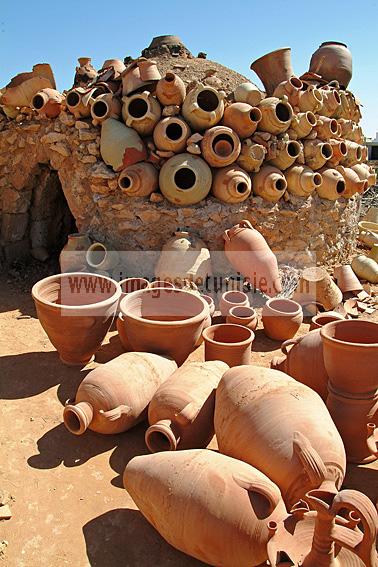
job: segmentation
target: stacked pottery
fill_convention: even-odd
[[[373,322],[360,320],[346,320],[332,322],[322,327],[320,331],[323,343],[324,362],[329,378],[329,395],[327,401],[327,406],[338,429],[343,439],[347,454],[348,461],[356,463],[370,462],[376,459],[378,455],[378,438],[376,426],[378,419],[378,377],[377,368],[378,346],[378,324]]]

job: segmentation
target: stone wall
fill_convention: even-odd
[[[160,193],[155,193],[149,198],[128,198],[118,190],[117,175],[102,162],[99,150],[100,128],[92,125],[90,120],[76,121],[72,115],[63,112],[54,121],[32,117],[23,121],[6,121],[5,116],[0,124],[0,258],[10,261],[43,245],[51,251],[51,232],[60,226],[64,238],[69,230],[69,221],[51,197],[48,218],[35,212],[49,205],[47,185],[41,179],[41,171],[54,170],[57,174],[68,206],[75,220],[78,231],[83,232],[117,250],[159,250],[176,228],[185,226],[196,231],[212,250],[222,250],[222,232],[245,217],[265,236],[282,262],[300,265],[315,262],[330,265],[348,258],[354,251],[360,196],[348,200],[340,198],[337,202],[322,200],[315,196],[305,199],[292,196],[273,205],[255,196],[238,205],[227,205],[211,197],[193,207],[177,208],[164,199]],[[51,222],[52,213],[56,219],[56,223]]]

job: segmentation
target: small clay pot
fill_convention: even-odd
[[[289,136],[293,130],[297,139],[301,139],[307,137],[311,132],[317,122],[315,115],[313,112],[308,111],[294,114],[290,126]]]
[[[231,367],[249,364],[251,357],[251,351],[252,343],[255,337],[254,333],[247,327],[227,323],[225,324],[213,325],[203,331],[203,336],[205,344],[205,361],[218,360],[223,361]]]
[[[198,203],[207,196],[211,188],[212,178],[211,170],[207,163],[201,157],[186,153],[182,153],[172,157],[165,162],[160,171],[159,179],[159,183],[162,194],[171,202],[176,205],[182,206],[186,206]]]
[[[337,137],[338,129],[338,122],[334,119],[323,116],[318,119],[317,125],[314,128],[317,134],[317,138],[321,140],[325,140],[327,141],[331,138]]]
[[[131,165],[124,169],[120,174],[118,181],[118,185],[122,192],[129,197],[147,197],[158,188],[158,179],[159,175],[157,170],[151,163],[145,162],[139,162],[139,163]]]
[[[240,154],[237,160],[238,165],[242,167],[246,171],[250,173],[259,171],[260,168],[264,160],[267,150],[263,145],[254,143],[251,139],[243,140]]]
[[[327,140],[331,144],[332,150],[332,156],[327,162],[327,166],[334,166],[339,165],[340,162],[343,161],[347,154],[347,148],[344,140],[332,139]]]
[[[221,312],[222,316],[226,317],[229,313],[230,309],[235,306],[245,306],[249,307],[250,304],[248,296],[243,292],[239,291],[227,291],[222,294],[219,304],[219,308]]]
[[[293,106],[297,107],[303,86],[302,81],[298,78],[293,76],[279,84],[274,91],[273,96],[279,98],[287,97],[289,103]]]
[[[258,320],[257,315],[255,311],[252,307],[244,306],[233,306],[229,311],[229,313],[226,318],[226,323],[236,324],[247,327],[253,331],[257,328]]]
[[[346,189],[346,184],[344,179],[341,173],[337,169],[326,167],[322,167],[319,171],[322,177],[322,182],[316,189],[317,193],[321,198],[333,201],[337,200],[339,198],[344,196]]]
[[[250,196],[252,188],[251,179],[247,172],[235,164],[222,168],[217,169],[213,175],[213,180],[211,192],[215,197],[221,201],[228,203],[239,203],[245,201]]]
[[[112,270],[119,262],[119,257],[118,252],[112,250],[108,250],[106,246],[99,242],[94,242],[88,249],[86,253],[86,261],[89,266],[94,269],[99,270]]]
[[[304,156],[306,165],[312,169],[315,170],[319,169],[325,165],[327,161],[332,157],[332,146],[328,142],[324,142],[318,139],[312,140],[304,140]]]
[[[274,97],[269,97],[263,100],[262,100],[258,107],[260,109],[262,116],[259,125],[259,130],[273,134],[279,134],[285,132],[290,126],[293,115],[293,110],[290,104],[284,100]]]
[[[205,131],[201,144],[202,154],[207,163],[212,167],[218,168],[230,165],[238,158],[241,150],[241,143],[239,138],[235,132],[232,129],[225,126],[216,126]]]
[[[159,80],[156,86],[156,95],[160,103],[164,105],[181,105],[185,99],[186,91],[185,83],[183,81],[179,76],[172,72],[168,71],[165,76]]]
[[[275,202],[279,201],[286,191],[287,183],[284,175],[281,170],[270,165],[264,165],[260,170],[252,176],[252,187],[255,194],[270,202]]]
[[[262,320],[265,334],[272,339],[277,340],[286,340],[291,338],[295,335],[303,321],[303,314],[301,305],[292,300],[280,298],[272,298],[267,301],[263,308],[262,315]]]
[[[310,326],[309,331],[316,329],[318,329],[322,327],[328,323],[333,321],[344,320],[343,315],[336,312],[331,311],[319,313],[312,317]]]
[[[257,86],[249,82],[239,84],[234,91],[234,101],[242,103],[246,103],[254,107],[258,105],[266,96],[266,93],[260,90]]]
[[[226,107],[223,118],[223,124],[233,129],[241,139],[251,136],[256,130],[261,119],[261,111],[257,107],[253,107],[247,103],[237,102]]]
[[[287,191],[291,194],[303,197],[308,197],[315,189],[321,185],[322,181],[322,177],[320,173],[316,172],[304,165],[295,164],[284,172],[287,183]]]
[[[182,114],[187,123],[196,131],[202,131],[216,125],[222,118],[224,110],[224,93],[222,94],[212,87],[200,83],[188,92],[182,106]]]
[[[156,98],[151,95],[147,90],[143,92],[123,97],[122,116],[126,125],[127,126],[132,128],[142,136],[151,135],[161,116],[161,108],[159,103]]]
[[[298,106],[301,112],[305,112],[309,111],[314,113],[318,112],[322,108],[323,100],[322,92],[313,85],[308,85],[306,90],[301,91]]]
[[[345,157],[340,161],[341,165],[347,167],[351,167],[357,164],[362,162],[362,146],[348,140],[345,140],[346,150],[347,148],[347,153]]]
[[[299,142],[291,140],[286,141],[288,142],[284,142],[280,150],[279,149],[275,158],[269,160],[270,164],[282,170],[285,170],[292,166],[300,154],[302,149],[301,145]]]
[[[180,117],[175,116],[173,117],[166,117],[159,121],[155,127],[153,133],[153,137],[154,143],[157,149],[165,151],[171,151],[177,153],[185,151],[187,144],[187,139],[190,137],[191,133],[190,129],[186,122]]]

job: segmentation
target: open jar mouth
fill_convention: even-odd
[[[302,311],[301,306],[297,303],[291,300],[287,299],[274,298],[267,301],[266,306],[271,310],[275,312],[279,315],[294,315]]]

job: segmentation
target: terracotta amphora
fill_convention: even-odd
[[[212,195],[223,202],[230,203],[239,203],[245,201],[250,196],[252,189],[251,179],[247,172],[240,167],[234,164],[227,167],[217,169],[213,175],[213,181],[211,191]]]
[[[323,101],[322,107],[319,113],[323,116],[332,117],[336,117],[341,107],[341,99],[339,93],[336,89],[326,88],[328,87],[322,87],[321,90]]]
[[[367,180],[361,180],[356,172],[352,169],[348,167],[344,167],[338,164],[335,169],[343,176],[345,183],[345,190],[343,193],[343,198],[349,198],[357,193],[361,194],[365,192],[368,188],[368,184]]]
[[[287,169],[292,166],[299,156],[301,152],[302,148],[300,143],[292,140],[288,140],[284,142],[279,144],[277,152],[275,156],[271,159],[269,159],[269,163],[275,167],[283,171]]]
[[[237,86],[234,92],[234,98],[235,102],[246,103],[254,107],[258,105],[266,96],[266,93],[260,90],[257,86],[252,83],[246,82],[241,84]]]
[[[331,138],[334,138],[338,133],[338,124],[336,119],[323,116],[320,116],[317,121],[317,125],[314,128],[317,134],[317,138],[321,140],[327,141]]]
[[[186,95],[186,89],[185,84],[179,76],[169,70],[162,79],[161,77],[156,86],[156,95],[160,103],[164,105],[176,105],[180,106],[183,102]]]
[[[224,113],[222,123],[233,130],[241,139],[249,137],[255,132],[262,117],[261,112],[258,107],[253,107],[247,103],[237,102],[226,107]]]
[[[139,163],[131,165],[122,170],[118,179],[118,185],[122,192],[129,197],[147,197],[158,188],[158,181],[159,175],[157,170],[151,163],[145,162],[139,162]]]
[[[322,177],[322,181],[320,185],[316,189],[317,193],[321,198],[333,201],[339,199],[337,198],[343,197],[346,190],[346,183],[343,176],[341,174],[337,169],[328,167],[322,167],[319,171]]]
[[[121,293],[121,289],[118,283],[107,277],[89,273],[73,272],[68,274],[53,275],[39,281],[32,287],[32,296],[34,300],[39,320],[53,345],[59,353],[61,361],[69,365],[78,365],[83,366],[88,363],[99,348],[112,323]]]
[[[354,272],[360,279],[365,280],[371,283],[378,283],[378,265],[377,261],[373,258],[363,255],[359,255],[352,259],[351,265]]]
[[[291,62],[291,48],[285,47],[268,53],[256,60],[252,62],[250,68],[258,75],[264,86],[268,96],[272,96],[277,86],[282,82],[290,80],[294,75]]]
[[[260,168],[264,160],[267,150],[263,145],[255,143],[250,139],[244,139],[241,146],[241,151],[239,156],[237,160],[238,165],[242,167],[246,171],[250,173],[259,171]]]
[[[362,146],[348,140],[345,140],[347,151],[346,155],[340,163],[346,167],[351,167],[357,164],[362,162]]]
[[[304,165],[295,164],[285,171],[285,176],[287,183],[287,191],[291,194],[302,197],[308,197],[315,189],[321,185],[322,181],[322,175],[317,171],[315,172],[310,168]]]
[[[205,131],[201,144],[202,156],[210,166],[216,168],[228,166],[235,162],[239,155],[241,150],[241,143],[239,138],[235,132],[232,129],[225,126],[215,126]]]
[[[138,58],[138,65],[142,81],[150,82],[153,81],[158,81],[161,79],[161,75],[158,69],[156,61],[142,57]]]
[[[113,70],[114,74],[113,78],[118,79],[126,69],[124,63],[119,59],[107,59],[109,60],[105,60],[102,66],[101,70],[109,69],[110,68]]]
[[[355,171],[361,180],[365,180],[365,178],[368,182],[368,186],[370,187],[376,184],[377,180],[377,176],[373,167],[368,165],[364,163],[360,163],[362,164],[357,164],[353,166],[352,167],[353,171]]]
[[[342,43],[333,41],[323,42],[320,46],[314,53],[311,58],[309,71],[320,75],[324,80],[328,82],[336,80],[342,87],[346,88],[348,85],[352,77],[352,56],[346,45]]]
[[[248,220],[243,220],[232,228],[224,232],[223,237],[225,241],[225,253],[227,258],[234,268],[245,276],[255,288],[259,289],[270,297],[274,296],[282,290],[277,261],[276,257],[269,246],[262,234],[256,230]]]
[[[64,96],[58,91],[53,89],[45,88],[33,96],[32,103],[32,107],[37,111],[39,115],[49,118],[55,118],[59,115],[61,111],[61,107],[64,100]]]
[[[340,162],[344,160],[347,154],[347,147],[344,140],[340,140],[332,138],[328,140],[332,148],[332,156],[327,162],[328,167],[339,165]]]
[[[182,106],[182,114],[184,118],[195,131],[202,131],[216,125],[222,118],[224,110],[224,93],[219,92],[214,88],[201,83],[189,91],[186,96]]]
[[[103,243],[95,242],[91,244],[86,253],[86,261],[88,265],[92,268],[96,270],[108,271],[114,269],[119,263],[119,255],[117,251],[109,249]]]
[[[170,378],[163,383],[154,394],[148,409],[148,419],[150,426],[147,430],[145,436],[146,443],[151,452],[180,449],[203,448],[207,446],[214,434],[214,418],[215,390],[223,374],[229,367],[226,363],[219,361],[211,361],[207,362],[191,362],[183,366],[173,373]]]
[[[79,57],[78,60],[79,65],[76,69],[74,80],[74,87],[78,86],[83,87],[87,86],[87,84],[93,82],[97,77],[97,72],[91,63],[91,58],[87,57]]]
[[[159,386],[176,370],[177,366],[173,360],[154,354],[142,353],[125,353],[89,372],[80,385],[75,397],[75,401],[66,403],[63,414],[64,424],[69,431],[77,436],[83,434],[88,428],[98,433],[113,434],[126,431],[141,421],[146,418],[148,405]]]
[[[262,320],[265,334],[272,339],[281,341],[289,339],[293,337],[299,329],[301,324],[303,321],[303,314],[301,305],[292,300],[283,298],[271,298],[265,304],[262,311]]]
[[[93,102],[91,106],[91,110],[92,122],[95,125],[101,124],[105,120],[108,118],[113,118],[119,120],[121,115],[121,111],[122,107],[121,102],[113,93],[107,93],[98,96]]]
[[[198,203],[206,197],[210,191],[212,182],[212,174],[209,165],[201,157],[187,153],[182,153],[172,157],[165,162],[160,171],[159,178],[159,182],[160,190],[167,200],[176,205],[185,206]]]
[[[258,322],[257,313],[253,308],[248,306],[243,306],[235,305],[230,308],[228,313],[226,317],[226,323],[228,323],[245,326],[253,331],[256,329]]]
[[[287,514],[278,487],[262,473],[247,464],[206,449],[174,451],[134,457],[128,464],[123,475],[124,486],[141,512],[167,542],[176,548],[208,564],[223,567],[250,567],[259,565],[267,559],[267,542],[271,534],[269,527],[271,522],[279,523]]]
[[[66,105],[70,113],[74,115],[76,119],[84,118],[89,117],[91,112],[91,108],[87,101],[87,99],[89,103],[91,89],[79,87],[68,90],[66,97]],[[85,95],[89,95],[88,97]]]
[[[225,323],[227,324],[219,324],[210,326],[203,331],[203,335],[205,346],[205,361],[211,361],[220,360],[227,363],[230,367],[250,364],[252,343],[255,337],[251,329],[247,327],[235,324]]]
[[[277,370],[284,372],[293,378],[309,387],[320,395],[325,402],[328,394],[327,383],[328,385],[328,376],[324,365],[322,341],[319,328],[302,336],[287,340],[280,346],[284,357],[274,357],[271,362],[271,368]]]
[[[313,85],[308,85],[306,89],[301,92],[298,104],[298,106],[301,112],[305,112],[309,111],[315,113],[320,112],[323,104],[323,99],[322,92]]]
[[[108,165],[112,167],[114,171],[120,171],[126,167],[147,159],[147,154],[145,145],[137,132],[132,128],[127,127],[121,122],[113,118],[109,118],[102,123],[101,132],[100,150],[103,161]]]
[[[124,96],[122,99],[123,104],[122,109],[122,116],[126,126],[131,127],[142,136],[146,136],[151,134],[161,117],[161,108],[159,103],[156,98],[147,91],[142,92],[128,96]]]
[[[261,119],[258,126],[259,130],[273,134],[277,134],[284,133],[290,126],[293,116],[293,110],[290,104],[284,99],[280,99],[276,97],[269,97],[262,100],[258,107],[261,112]]]
[[[86,253],[92,242],[88,235],[84,233],[74,233],[68,235],[67,242],[61,251],[59,257],[59,261],[61,272],[69,272],[80,271],[86,267]]]
[[[292,77],[289,79],[284,81],[278,85],[274,91],[273,96],[278,98],[287,97],[288,101],[293,107],[297,107],[298,105],[303,85],[302,81],[296,77]]]
[[[284,175],[281,170],[270,165],[264,165],[258,172],[253,174],[252,179],[252,184],[253,192],[267,201],[274,203],[280,200],[283,196],[287,187],[287,183]]]
[[[166,117],[159,121],[156,125],[153,132],[153,137],[154,143],[157,149],[165,151],[171,151],[178,153],[185,151],[187,145],[187,141],[191,134],[190,128],[182,118],[176,116],[174,117]]]
[[[325,165],[327,161],[332,157],[332,146],[328,142],[324,142],[318,139],[312,140],[304,140],[304,156],[306,165],[312,169],[315,170],[319,169]]]
[[[307,137],[311,133],[317,122],[316,115],[312,112],[309,111],[305,112],[301,112],[294,115],[291,122],[289,131],[288,132],[289,136],[295,139],[301,139]]]
[[[282,372],[257,366],[247,365],[232,368],[224,374],[217,388],[214,425],[220,452],[248,462],[269,476],[279,487],[286,505],[292,506],[310,490],[317,488],[336,493],[343,481],[346,467],[345,451],[342,440],[331,418],[325,405],[317,393]]]

